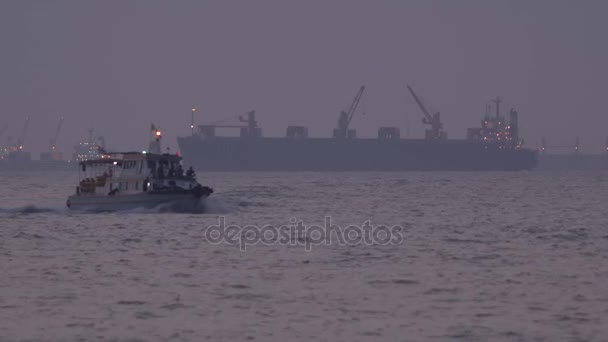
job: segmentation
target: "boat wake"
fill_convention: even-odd
[[[150,209],[151,211],[159,213],[184,213],[199,214],[203,214],[207,212],[207,206],[205,201],[201,201],[194,204],[186,203],[182,201],[174,201],[170,202],[164,203]]]
[[[0,214],[17,214],[26,215],[30,214],[51,213],[58,213],[65,212],[65,210],[54,208],[39,207],[31,204],[23,206],[14,208],[0,208]]]
[[[196,203],[185,203],[182,201],[176,201],[163,203],[151,208],[143,207],[133,207],[116,210],[105,210],[94,207],[85,207],[78,209],[73,209],[69,212],[90,213],[107,213],[138,214],[172,213],[199,214],[221,214],[231,212],[225,206],[224,204],[216,199],[209,199],[209,198]]]
[[[0,215],[24,215],[47,214],[75,214],[82,213],[89,214],[115,212],[120,213],[140,213],[144,214],[165,213],[209,214],[225,214],[232,211],[218,198],[208,198],[195,204],[185,204],[179,201],[164,203],[152,208],[139,207],[133,208],[128,208],[121,210],[100,210],[94,207],[68,210],[67,208],[54,208],[39,206],[31,204],[13,208],[0,208]]]
[[[148,210],[153,212],[162,213],[180,213],[203,214],[222,214],[230,212],[224,205],[223,203],[216,198],[208,198],[193,205],[191,204],[187,204],[181,201],[170,202],[159,205],[154,208]]]

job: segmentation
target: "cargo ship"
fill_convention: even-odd
[[[398,127],[379,127],[377,138],[358,138],[355,130],[349,127],[366,87],[361,86],[349,108],[341,111],[332,138],[309,138],[307,126],[288,126],[284,137],[263,137],[261,128],[257,123],[255,110],[239,118],[239,123],[232,125],[199,125],[196,130],[192,119],[192,135],[178,138],[178,144],[185,162],[200,170],[209,171],[418,171],[426,170],[475,171],[513,171],[534,169],[538,161],[538,151],[524,147],[518,133],[518,112],[512,108],[508,114],[508,120],[500,111],[500,97],[495,100],[496,113],[486,113],[480,127],[467,129],[467,139],[448,139],[440,118],[440,113],[430,113],[422,101],[409,85],[408,89],[424,115],[422,121],[428,128],[423,139],[402,139]],[[240,136],[220,136],[215,132],[219,128],[231,128],[240,130]]]

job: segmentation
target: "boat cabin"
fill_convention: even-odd
[[[77,194],[90,194],[105,195],[130,194],[146,192],[175,192],[191,190],[197,186],[196,176],[191,167],[185,172],[181,164],[181,156],[168,154],[156,154],[141,152],[127,152],[125,153],[105,153],[98,159],[83,161],[79,163],[79,185],[77,189]]]

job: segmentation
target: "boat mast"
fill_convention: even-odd
[[[148,152],[150,153],[157,154],[162,154],[161,145],[162,136],[162,132],[153,124],[151,126],[151,130],[153,135],[153,139],[150,141],[149,146]]]
[[[191,131],[191,135],[194,136],[194,114],[196,110],[196,108],[194,107],[192,107],[191,112],[191,127],[190,125]]]

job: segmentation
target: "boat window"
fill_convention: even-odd
[[[135,182],[135,190],[139,190],[138,187],[139,182]]]
[[[125,190],[128,190],[129,186],[128,188],[129,183],[127,181],[125,184]]]

